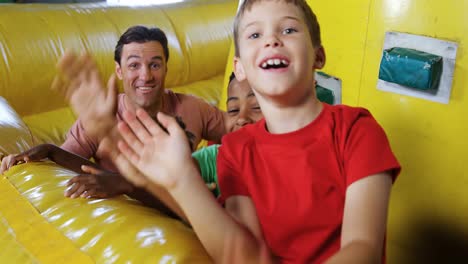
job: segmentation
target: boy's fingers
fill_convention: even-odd
[[[129,128],[128,124],[123,122],[119,122],[118,125],[118,129],[120,133],[122,138],[123,138],[127,148],[132,150],[132,154],[139,151],[143,148],[143,144],[140,141],[135,135],[133,131]]]
[[[130,163],[134,164],[138,164],[140,158],[138,154],[125,142],[123,141],[119,141],[117,145],[118,148],[121,153],[117,156],[118,158],[121,154],[125,158],[124,163],[125,164]]]
[[[66,185],[68,186],[72,186],[73,184],[77,183],[79,179],[78,180],[78,176],[75,176],[68,180]]]
[[[160,122],[163,127],[165,127],[170,135],[181,133],[182,129],[175,119],[175,118],[172,117],[160,112],[158,112],[157,117],[158,121]]]
[[[92,185],[97,184],[97,180],[95,176],[88,174],[81,174],[77,176],[75,176],[71,179],[69,181],[68,185],[76,184],[81,185]]]
[[[1,164],[0,168],[0,172],[2,175],[4,171],[6,171],[7,158],[3,158]]]
[[[123,116],[123,118],[127,126],[132,133],[136,138],[136,139],[140,141],[147,140],[150,138],[150,134],[140,121],[134,114],[127,111],[124,111]]]
[[[99,193],[96,189],[93,189],[85,191],[82,195],[83,198],[104,198],[108,196],[104,194],[100,192]]]
[[[167,133],[163,130],[166,128],[161,128],[161,126],[157,123],[149,116],[147,112],[140,108],[136,110],[136,115],[137,117],[141,122],[145,128],[150,134],[154,136],[160,133]]]
[[[72,195],[76,192],[80,185],[79,183],[75,182],[71,184],[70,183],[71,180],[74,180],[72,179],[66,184],[69,185],[69,188],[67,188],[64,194],[66,197],[70,197]]]
[[[74,193],[71,194],[70,198],[76,198],[80,196],[85,192],[87,188],[86,185],[82,184],[81,183]]]
[[[18,161],[22,161],[21,160],[17,160],[16,157],[12,157],[8,162],[7,169],[9,169],[16,164],[20,162]]]
[[[125,121],[130,128],[133,132],[133,133],[139,141],[144,142],[145,142],[151,139],[151,136],[147,129],[137,116],[132,114],[131,113],[126,111],[123,115]],[[139,109],[137,109],[137,112],[140,112]]]
[[[79,196],[82,198],[86,198],[90,197],[90,192],[92,192],[92,190],[86,190]]]
[[[82,171],[86,173],[93,174],[98,174],[102,172],[102,171],[91,166],[86,165],[82,165],[81,168]]]
[[[126,155],[122,152],[116,158],[116,164],[118,168],[121,172],[125,172],[121,174],[136,186],[141,187],[145,187],[147,183],[147,181],[146,177],[139,172],[136,167],[133,166],[126,157]],[[119,140],[118,147],[121,151],[123,150],[125,143]]]

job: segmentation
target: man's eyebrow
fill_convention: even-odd
[[[251,96],[255,97],[255,95],[253,91],[252,91],[246,96],[249,97],[253,97]]]
[[[137,55],[131,55],[127,57],[127,60],[134,58],[139,59],[141,59],[141,57]],[[158,55],[159,56],[154,56],[150,59],[153,60],[163,60],[163,57]]]
[[[137,59],[142,58],[140,56],[136,55],[131,55],[127,57],[127,61],[128,59],[137,58]]]

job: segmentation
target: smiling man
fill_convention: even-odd
[[[135,26],[128,29],[120,38],[115,48],[114,56],[115,64],[115,74],[123,83],[124,93],[116,94],[117,87],[115,77],[111,77],[106,91],[96,65],[89,55],[78,56],[69,52],[64,55],[57,64],[58,74],[52,87],[63,93],[77,115],[78,119],[71,128],[64,143],[61,147],[48,144],[40,145],[22,154],[5,157],[0,168],[0,174],[18,162],[48,158],[63,166],[82,174],[72,178],[68,184],[70,186],[65,195],[73,198],[80,197],[110,197],[122,194],[127,194],[153,207],[160,208],[160,203],[142,189],[136,188],[121,176],[112,158],[113,152],[108,147],[117,147],[104,144],[105,140],[114,131],[118,121],[122,120],[122,113],[126,110],[132,112],[141,107],[154,118],[159,111],[180,118],[183,122],[191,140],[192,146],[196,147],[202,139],[218,142],[226,132],[224,113],[201,99],[190,95],[175,93],[165,88],[165,80],[168,69],[167,64],[169,57],[168,42],[165,33],[158,28],[149,28],[142,26]],[[96,168],[95,164],[88,162],[92,157],[100,168]]]
[[[121,121],[122,111],[127,110],[134,111],[138,108],[142,108],[154,117],[158,111],[174,116],[179,116],[186,125],[186,130],[193,134],[193,145],[197,146],[201,139],[209,140],[218,142],[225,133],[224,118],[223,112],[199,98],[189,95],[175,93],[165,88],[165,78],[168,70],[167,65],[169,54],[167,38],[163,31],[158,28],[149,28],[142,26],[135,26],[128,29],[120,38],[116,46],[114,55],[116,76],[123,82],[124,93],[118,95],[116,119]],[[87,128],[92,125],[99,127],[97,123],[106,120],[89,120],[95,112],[111,112],[106,104],[95,101],[87,103],[82,102],[90,99],[80,98],[79,102],[81,106],[71,103],[74,109],[79,115],[79,119],[72,127],[62,148],[86,158],[92,157],[104,168],[113,171],[118,171],[113,163],[102,150],[98,137],[93,134],[99,134],[84,129],[83,125]],[[62,65],[67,65],[71,68],[77,69],[76,65],[68,62],[80,60],[75,57],[69,60],[65,57],[61,59]],[[108,118],[115,122],[115,118],[109,114]]]

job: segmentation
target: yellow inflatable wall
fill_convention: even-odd
[[[343,103],[368,108],[387,132],[392,146],[403,167],[402,173],[393,188],[389,214],[387,247],[388,251],[388,263],[457,263],[468,258],[468,201],[466,193],[468,186],[468,173],[467,175],[468,153],[466,134],[468,127],[468,98],[465,93],[468,73],[468,58],[465,51],[468,44],[468,0],[451,1],[399,0],[348,0],[333,4],[328,1],[308,0],[309,4],[316,12],[321,23],[323,40],[327,56],[327,62],[324,71],[342,79],[343,83]],[[457,42],[458,47],[452,91],[449,104],[442,104],[379,90],[376,87],[385,31],[395,31],[427,36]]]
[[[389,217],[387,243],[388,263],[436,263],[457,262],[468,258],[465,252],[468,247],[468,204],[464,188],[468,187],[468,176],[466,172],[468,153],[464,132],[468,130],[468,101],[464,94],[468,73],[465,49],[468,39],[468,18],[465,14],[468,9],[468,0],[448,1],[400,0],[350,0],[333,3],[329,1],[308,0],[321,22],[323,42],[327,53],[327,63],[324,71],[341,79],[343,83],[343,103],[368,108],[385,129],[395,152],[403,166],[403,170],[393,189]],[[459,46],[451,95],[450,104],[441,104],[411,97],[377,90],[376,85],[385,31],[396,31],[428,36],[457,42]],[[72,251],[82,263],[100,257],[80,248],[80,239],[73,240],[49,230],[56,230],[55,223],[60,227],[59,221],[48,223],[31,197],[42,192],[31,192],[29,196],[20,196],[9,193],[20,192],[15,170],[7,177],[0,180],[2,199],[0,221],[1,243],[6,249],[0,253],[0,261],[27,263],[40,260],[53,264]],[[12,98],[15,109],[24,117],[49,111],[60,111],[64,104],[48,92],[43,96],[53,98],[48,103],[40,102],[40,108],[30,92],[13,94],[14,89],[7,88],[9,74],[0,66],[0,95]],[[37,82],[50,78],[50,73],[44,75],[39,67],[29,68],[24,63],[31,54],[27,48],[19,46],[17,55],[9,63],[22,70],[15,73],[17,79],[37,71]],[[23,167],[26,177],[28,168],[36,170],[52,170],[65,178],[70,176],[71,172],[55,167],[51,164],[30,164]],[[21,37],[26,42],[32,38],[43,41],[40,34],[23,36],[16,29],[0,35],[0,46],[8,42],[9,36]],[[6,20],[22,21],[26,16],[7,17],[0,10],[0,24],[4,24]],[[55,249],[57,244],[63,245],[64,250],[50,250],[57,256],[49,256],[37,248],[45,247]],[[42,245],[33,236],[44,238],[57,237],[54,245]],[[172,76],[170,83],[177,86],[189,77]],[[178,19],[194,13],[173,9],[173,13]],[[56,188],[63,188],[62,183],[53,178],[45,181]],[[145,21],[151,20],[153,15],[140,10],[139,18]],[[186,65],[176,63],[169,67],[187,73]],[[222,94],[220,105],[224,107],[226,80],[222,89],[216,92]],[[20,87],[31,90],[38,88],[26,80]],[[119,9],[112,12],[113,21],[120,20],[119,12],[126,12]],[[14,226],[18,219],[27,219],[25,226]],[[23,214],[20,205],[34,206],[34,210],[26,210]],[[82,200],[75,200],[71,207],[84,206]],[[56,56],[42,63],[51,66]],[[95,21],[80,21],[84,24],[95,26]],[[41,220],[34,224],[30,223],[39,215]],[[100,64],[112,63],[107,59],[101,59]],[[117,33],[108,36],[114,43]],[[65,24],[61,31],[66,32],[69,25]],[[193,38],[203,43],[195,32]],[[33,230],[47,230],[35,235]],[[232,3],[229,8],[235,9],[238,3]],[[30,197],[31,203],[19,197]],[[19,236],[18,230],[26,232],[24,236]],[[44,26],[32,29],[40,32]],[[230,72],[231,60],[225,72]],[[5,213],[2,208],[14,208]],[[51,11],[50,17],[60,16]],[[221,74],[212,78],[224,79]],[[153,14],[165,16],[157,10]],[[81,227],[74,227],[72,235]],[[190,78],[201,73],[193,73]],[[193,54],[182,53],[187,57]],[[5,49],[1,47],[2,57]],[[53,28],[58,25],[46,25]],[[30,228],[37,225],[41,228]],[[201,26],[197,32],[203,31]]]
[[[402,165],[402,172],[393,188],[388,222],[387,245],[387,263],[460,263],[468,260],[468,201],[466,193],[468,186],[468,141],[465,137],[468,126],[468,98],[465,94],[468,72],[468,60],[465,49],[468,45],[468,0],[446,1],[402,0],[350,0],[335,2],[315,0],[307,0],[309,4],[317,15],[321,26],[323,44],[327,55],[327,62],[323,71],[342,79],[343,104],[368,108],[386,131],[393,149]],[[386,31],[395,31],[431,37],[458,43],[458,49],[451,95],[449,104],[442,104],[403,95],[377,90],[377,82],[384,38]],[[232,59],[227,63],[226,76],[232,71]],[[224,91],[221,102],[226,102],[226,93]],[[233,55],[233,50],[231,46],[230,59]]]
[[[51,91],[49,87],[55,74],[55,64],[66,49],[91,52],[95,58],[103,76],[107,78],[114,70],[113,51],[119,36],[129,27],[137,24],[160,27],[167,33],[170,52],[166,85],[169,89],[198,96],[217,106],[222,89],[225,67],[231,41],[231,26],[237,5],[236,0],[222,0],[216,1],[192,0],[172,5],[133,7],[108,6],[104,4],[10,4],[0,5],[0,156],[21,152],[39,143],[46,142],[61,144],[67,131],[75,119],[75,115],[59,95]],[[113,199],[70,199],[64,197],[66,181],[76,174],[47,161],[17,165],[0,177],[0,263],[210,263],[210,259],[191,228],[179,221],[172,219],[123,196]]]

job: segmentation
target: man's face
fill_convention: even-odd
[[[129,101],[134,107],[138,106],[146,110],[150,110],[155,107],[160,107],[161,100],[164,90],[165,78],[167,71],[166,59],[164,53],[162,45],[156,41],[150,41],[143,43],[130,43],[123,46],[120,64],[116,63],[116,74],[123,82],[124,91]]]
[[[229,85],[228,90],[227,110],[228,118],[226,125],[227,132],[232,132],[237,130],[246,125],[254,123],[260,120],[263,116],[260,107],[252,90],[246,80],[240,82],[235,79],[233,79]]]

